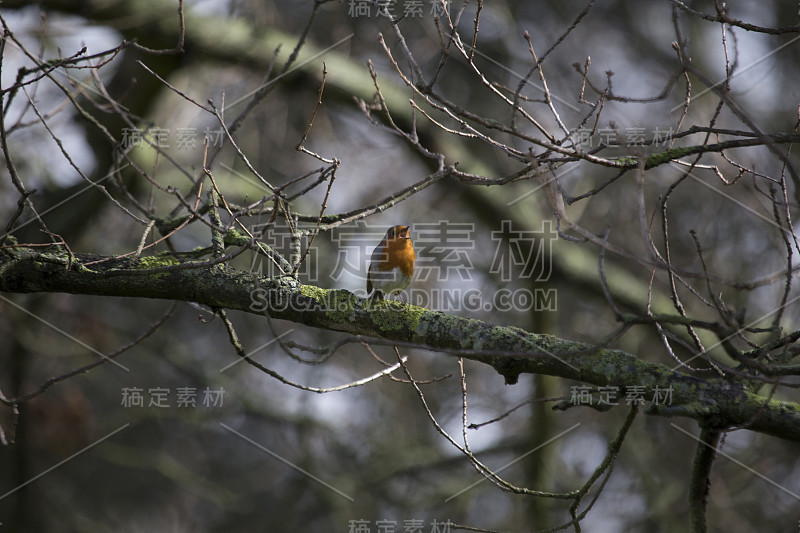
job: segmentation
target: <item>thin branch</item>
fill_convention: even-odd
[[[177,303],[173,303],[165,313],[138,337],[129,343],[91,363],[56,377],[52,377],[47,380],[35,390],[17,398],[7,399],[0,394],[0,403],[11,406],[16,406],[32,399],[43,393],[54,385],[80,374],[84,374],[95,368],[108,362],[116,358],[132,348],[138,345],[158,330],[171,316],[174,311],[177,307]]]

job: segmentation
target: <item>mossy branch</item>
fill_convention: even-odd
[[[622,398],[632,386],[649,397],[657,390],[672,390],[670,404],[650,404],[644,412],[653,415],[688,417],[696,420],[704,427],[717,429],[744,428],[800,442],[800,405],[759,396],[725,379],[704,379],[672,370],[665,365],[647,362],[632,354],[535,333],[394,302],[376,302],[360,298],[347,290],[329,290],[302,284],[290,277],[268,278],[232,268],[214,268],[206,262],[183,262],[169,254],[141,258],[131,264],[128,260],[81,254],[71,256],[61,248],[14,247],[0,250],[0,291],[15,293],[52,292],[123,297],[153,298],[195,302],[212,307],[262,314],[314,327],[420,345],[430,350],[454,354],[492,366],[510,384],[515,383],[521,373],[545,374],[574,380],[597,386],[617,387]]]

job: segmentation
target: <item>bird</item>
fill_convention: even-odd
[[[389,228],[384,238],[373,251],[367,275],[366,289],[368,295],[374,291],[373,298],[383,300],[385,294],[399,293],[408,287],[412,280],[414,272],[416,256],[411,239],[409,225],[396,225]]]

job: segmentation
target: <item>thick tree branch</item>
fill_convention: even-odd
[[[671,404],[648,405],[645,413],[653,415],[689,417],[712,429],[744,428],[800,442],[800,405],[766,398],[752,393],[724,379],[702,379],[672,370],[664,365],[644,361],[632,354],[525,331],[518,328],[497,326],[481,321],[394,302],[375,302],[360,298],[346,290],[328,290],[301,284],[292,278],[266,278],[218,264],[182,262],[168,254],[141,258],[131,264],[130,260],[69,253],[56,245],[44,248],[12,247],[0,250],[0,291],[16,293],[49,292],[166,299],[195,302],[213,307],[268,315],[314,327],[416,344],[430,350],[451,353],[490,365],[512,385],[522,373],[544,374],[571,379],[598,386],[618,387],[622,397],[630,387],[644,387],[648,398],[657,390],[672,390]]]

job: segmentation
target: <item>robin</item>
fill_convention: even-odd
[[[391,294],[402,292],[411,283],[414,270],[416,256],[409,233],[409,226],[397,225],[388,229],[384,238],[372,253],[371,260],[368,270],[366,287],[368,296],[374,290],[373,298],[382,300],[385,293]]]

